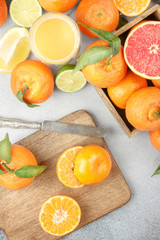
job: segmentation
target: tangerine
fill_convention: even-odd
[[[111,32],[112,32],[117,28],[119,21],[119,14],[118,10],[114,4],[113,0],[106,0],[108,1],[102,0],[82,0],[78,6],[76,12],[76,22],[79,23],[79,22],[89,27],[97,28]],[[80,29],[82,33],[89,37],[97,38],[97,36],[89,30],[80,24],[78,24]]]
[[[26,85],[30,88],[24,93],[23,100],[28,103],[39,103],[43,102],[48,99],[51,95],[54,89],[54,78],[52,72],[49,67],[42,63],[42,62],[35,60],[27,60],[18,64],[14,69],[11,75],[11,88],[14,95],[16,96],[19,90],[23,90]]]
[[[5,0],[1,0],[0,3],[0,26],[1,26],[6,22],[8,14],[8,8]]]
[[[159,151],[160,151],[160,129],[156,129],[158,130],[151,131],[149,132],[151,144],[153,145],[153,147]]]
[[[133,73],[132,71],[128,70],[127,74],[126,75],[122,81],[115,86],[114,87],[110,87],[107,89],[109,97],[116,106],[122,109],[125,109],[127,102],[130,96],[139,89],[143,88],[148,86],[147,81],[147,80]]]
[[[97,145],[89,145],[82,148],[77,155],[75,160],[75,164],[74,171],[75,175],[80,182],[84,184],[96,184],[101,182],[109,175],[111,168],[112,164],[110,156],[108,152],[103,148]]]
[[[80,22],[87,26],[104,30],[111,32],[112,32],[117,28],[119,21],[119,14],[118,10],[113,1],[114,0],[81,0],[81,1],[77,8],[76,13],[76,23]],[[80,29],[82,33],[89,37],[97,38],[97,36],[89,30],[80,24],[78,24]]]
[[[27,165],[37,165],[37,162],[34,156],[31,151],[24,147],[19,145],[12,145],[11,149],[11,153],[12,159],[11,163],[7,164],[6,164],[10,169],[15,170],[16,170],[23,167]],[[0,185],[10,190],[17,190],[26,187],[32,183],[34,179],[34,177],[32,178],[21,178],[15,175],[14,173],[12,174],[7,171],[1,175],[0,176]],[[1,164],[0,166],[1,170],[6,170]]]
[[[46,10],[50,12],[59,12],[63,13],[68,11],[72,9],[77,2],[79,0],[39,0],[40,5]]]
[[[159,88],[160,88],[160,80],[152,80],[152,82],[154,85],[155,86]]]
[[[127,65],[124,59],[123,50],[123,46],[121,46],[119,53],[111,58],[109,65],[107,65],[108,59],[110,58],[107,58],[97,63],[88,65],[83,68],[82,71],[87,81],[95,86],[102,88],[105,88],[117,85],[125,76],[127,72]],[[110,45],[106,42],[102,40],[99,40],[89,45],[86,50],[89,48],[96,46],[108,46]]]
[[[126,116],[131,125],[140,130],[145,131],[151,131],[160,128],[160,89],[159,89],[155,87],[146,87],[148,88],[144,88],[140,89],[134,93],[132,95],[129,99],[126,105]]]

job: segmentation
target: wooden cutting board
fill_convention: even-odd
[[[0,187],[0,204],[1,202],[0,210],[0,226],[5,232],[7,234],[8,240],[45,240],[58,239],[43,231],[39,223],[38,217],[40,209],[44,201],[55,195],[67,195],[74,198],[80,205],[82,213],[81,221],[78,227],[81,227],[122,206],[130,200],[131,192],[119,168],[105,142],[102,138],[85,137],[77,135],[59,133],[44,131],[39,131],[22,140],[17,143],[30,149],[35,156],[39,164],[43,164],[47,165],[47,170],[36,178],[33,183],[33,184],[26,188],[16,191],[10,191]],[[58,181],[56,174],[56,162],[60,154],[67,148],[78,145],[84,146],[90,144],[96,144],[102,146],[110,153],[113,164],[111,172],[108,178],[98,185],[86,186],[79,189],[73,189],[66,187]],[[96,126],[91,116],[86,111],[77,111],[65,117],[60,121]]]

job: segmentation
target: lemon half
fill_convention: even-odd
[[[15,27],[7,31],[0,40],[0,72],[8,73],[12,72],[12,71],[17,64],[27,59],[30,53],[29,37],[29,33],[27,29],[19,27]]]

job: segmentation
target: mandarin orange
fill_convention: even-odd
[[[155,87],[146,87],[148,88],[143,88],[139,90],[132,94],[132,95],[129,99],[126,105],[126,116],[131,125],[140,130],[145,131],[151,131],[160,128],[160,89],[159,89]]]
[[[122,81],[115,86],[114,87],[110,87],[107,89],[109,97],[116,106],[122,109],[125,109],[127,102],[130,96],[139,89],[143,88],[148,86],[147,81],[147,80],[135,74],[130,70],[129,69],[126,75]]]
[[[106,65],[108,60],[108,58],[105,59],[97,63],[88,65],[83,68],[82,71],[87,81],[95,86],[102,88],[105,88],[117,85],[125,76],[127,72],[127,65],[124,59],[123,50],[123,46],[121,46],[120,52],[116,55],[111,58],[110,63],[108,66]],[[110,45],[106,42],[102,40],[99,40],[91,44],[87,47],[87,49],[95,46],[108,46]]]
[[[160,80],[152,80],[152,82],[154,85],[155,86],[159,88],[160,88]]]
[[[156,129],[158,130],[151,131],[149,132],[151,144],[153,145],[153,147],[159,151],[160,151],[160,129]]]
[[[8,8],[5,0],[0,0],[0,26],[1,26],[6,22],[8,14]]]
[[[87,26],[104,30],[112,32],[113,31],[117,28],[119,21],[119,14],[118,10],[113,1],[114,0],[81,0],[81,1],[77,8],[76,13],[76,23],[80,22]],[[97,36],[89,30],[87,29],[83,26],[79,24],[79,27],[83,34],[84,34],[89,37],[92,37],[97,38]]]
[[[16,170],[23,167],[27,165],[37,165],[37,162],[33,154],[26,148],[22,146],[18,145],[12,145],[11,152],[12,160],[10,164],[6,164],[10,169],[15,170]],[[26,187],[32,183],[34,179],[35,178],[21,178],[15,175],[14,173],[12,174],[7,171],[8,172],[6,172],[0,176],[0,185],[10,190],[17,190]],[[5,170],[3,166],[1,164],[0,166],[1,170]]]
[[[51,96],[54,89],[54,78],[52,72],[48,66],[41,62],[36,60],[27,60],[18,64],[14,69],[11,75],[11,88],[12,90],[14,95],[16,96],[19,90],[23,90],[25,86],[28,86],[29,88],[25,93],[23,97],[23,100],[28,103],[40,103],[45,101]]]
[[[77,2],[79,0],[39,0],[40,5],[46,10],[50,12],[59,12],[63,13],[68,11],[72,9]]]
[[[84,184],[96,184],[101,182],[109,175],[111,168],[112,164],[110,155],[109,154],[105,149],[97,145],[89,145],[82,148],[77,155],[75,160],[75,164],[74,171],[75,175],[80,182]]]

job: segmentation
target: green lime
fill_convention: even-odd
[[[73,73],[73,69],[75,68],[75,65],[74,65],[69,64],[64,66],[59,69],[56,75],[56,79],[55,80],[57,88],[62,91],[67,92],[75,92],[83,88],[86,84],[86,80],[82,72],[80,71],[75,72],[77,73]]]
[[[10,3],[10,8],[9,12],[12,19],[18,26],[27,27],[27,28],[31,27],[33,23],[36,19],[42,15],[42,9],[38,1],[36,0],[12,0],[11,5]]]

